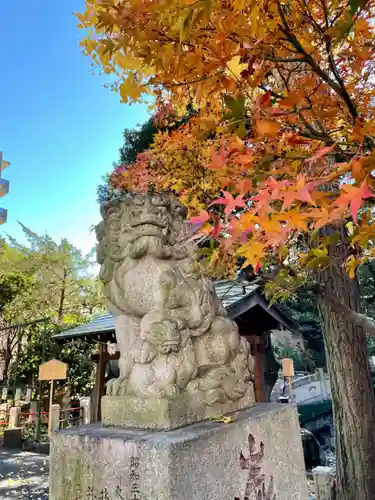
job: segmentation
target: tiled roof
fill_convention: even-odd
[[[253,293],[259,286],[255,284],[250,283],[246,281],[241,281],[221,280],[214,283],[216,292],[218,296],[222,301],[225,308],[231,306],[240,300],[245,296]]]
[[[245,281],[220,280],[214,283],[216,292],[221,299],[225,308],[232,306],[237,302],[247,296],[252,294],[258,287],[258,286]],[[79,337],[84,337],[99,333],[114,332],[115,330],[115,319],[111,314],[107,312],[96,319],[86,324],[62,332],[53,336],[54,339],[65,339]]]

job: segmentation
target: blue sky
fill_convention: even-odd
[[[104,174],[110,170],[113,161],[118,160],[118,150],[122,143],[122,131],[145,121],[147,117],[146,107],[120,104],[118,95],[103,87],[104,80],[90,72],[90,59],[82,55],[78,43],[83,34],[76,26],[77,22],[72,13],[83,9],[84,0],[47,1],[43,0],[23,1],[19,2],[0,2],[0,18],[2,22],[0,52],[1,69],[0,90],[1,117],[0,126],[0,148],[6,160],[12,163],[2,176],[10,181],[10,193],[0,200],[0,206],[8,209],[8,221],[0,230],[20,239],[22,233],[17,223],[17,219],[38,233],[48,232],[56,241],[65,236],[75,245],[86,252],[95,244],[95,239],[88,229],[100,219],[96,198],[96,188]]]

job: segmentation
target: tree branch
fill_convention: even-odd
[[[291,31],[284,13],[280,0],[278,0],[278,10],[281,18],[282,24],[280,28],[286,37],[287,40],[295,47],[296,51],[303,55],[307,63],[317,75],[331,87],[345,102],[354,121],[356,120],[358,113],[355,106],[345,88],[340,84],[334,81],[318,64],[315,60],[303,47],[296,37]],[[333,71],[332,67],[336,69],[334,62],[330,59],[331,68],[337,79],[337,71]]]
[[[306,61],[305,57],[289,58],[277,58],[269,56],[265,56],[265,58],[264,59],[271,62],[286,63],[297,63],[306,62]]]
[[[365,315],[354,311],[345,305],[341,303],[336,301],[330,300],[329,303],[330,307],[333,312],[345,314],[344,315],[357,326],[363,329],[366,333],[370,335],[375,336],[375,323],[372,319]]]

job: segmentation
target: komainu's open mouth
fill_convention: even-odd
[[[160,228],[165,228],[167,224],[168,223],[164,220],[158,220],[158,218],[150,219],[152,218],[149,218],[145,219],[136,219],[131,222],[131,226],[133,227],[148,226],[156,226]]]

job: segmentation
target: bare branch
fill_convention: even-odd
[[[372,319],[365,315],[354,311],[345,305],[341,303],[336,301],[330,300],[329,303],[331,310],[337,313],[342,313],[351,321],[357,326],[363,329],[367,334],[375,336],[375,323]]]

